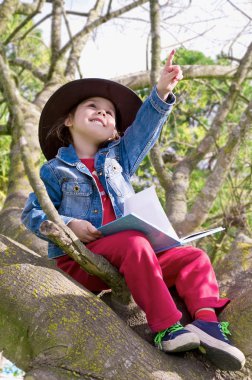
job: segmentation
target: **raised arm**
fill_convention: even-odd
[[[152,90],[150,95],[143,104],[139,110],[133,123],[126,131],[122,139],[120,146],[120,152],[121,164],[123,167],[126,174],[132,176],[143,159],[156,142],[159,136],[163,126],[169,115],[175,102],[175,97],[172,93],[172,91],[176,85],[183,77],[181,69],[178,65],[172,65],[172,62],[175,51],[173,50],[170,54],[161,74],[157,84]]]

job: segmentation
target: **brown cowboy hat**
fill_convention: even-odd
[[[58,149],[62,146],[62,142],[54,135],[48,135],[48,133],[55,124],[60,118],[65,116],[76,106],[85,99],[92,97],[103,97],[108,99],[114,104],[116,109],[117,127],[118,131],[123,133],[135,118],[136,114],[142,103],[141,99],[129,88],[113,81],[105,79],[93,78],[89,78],[85,79],[80,79],[69,82],[61,87],[49,98],[42,111],[39,123],[39,140],[41,148],[45,156],[48,160],[54,157],[57,153]]]

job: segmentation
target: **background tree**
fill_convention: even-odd
[[[81,53],[92,32],[101,25],[147,2],[142,0],[115,9],[112,2],[97,0],[88,12],[82,14],[83,28],[75,34],[71,32],[64,3],[59,0],[52,2],[51,49],[43,45],[40,32],[34,26],[34,18],[41,10],[45,2],[40,0],[28,4],[12,0],[5,0],[0,5],[1,47],[0,51],[1,131],[4,136],[1,141],[5,158],[10,145],[10,167],[2,166],[2,193],[6,194],[0,216],[1,248],[2,259],[0,263],[1,302],[0,309],[0,344],[6,356],[26,371],[26,379],[109,379],[167,379],[188,378],[188,372],[195,378],[214,379],[216,371],[195,354],[186,354],[190,361],[160,353],[131,330],[135,329],[146,341],[152,337],[146,330],[144,316],[132,303],[126,310],[120,302],[128,302],[129,296],[123,280],[105,260],[97,260],[59,220],[38,179],[38,169],[43,159],[38,145],[37,132],[39,114],[49,95],[64,82],[72,79],[80,72],[79,61]],[[233,337],[249,359],[246,369],[242,373],[229,374],[218,372],[217,376],[228,379],[250,377],[251,333],[251,240],[248,236],[251,224],[249,196],[251,192],[251,151],[249,136],[251,130],[251,88],[246,80],[251,74],[252,48],[251,44],[237,67],[230,66],[229,61],[219,57],[217,62],[211,61],[198,52],[179,50],[178,63],[182,64],[185,79],[178,91],[178,105],[169,120],[169,128],[165,128],[158,143],[139,169],[139,179],[134,186],[141,188],[149,184],[147,179],[157,182],[160,198],[178,233],[190,232],[204,224],[209,225],[224,223],[229,232],[211,243],[213,257],[220,264],[218,273],[226,293],[231,295],[236,299],[224,314],[236,327]],[[20,214],[32,184],[50,220],[44,231],[89,271],[102,277],[112,288],[112,301],[102,296],[96,297],[54,268],[52,263],[46,260],[46,244],[24,229],[20,222]],[[153,84],[159,72],[160,52],[159,30],[160,4],[153,0],[149,2],[152,33],[152,55],[151,80]],[[144,98],[151,84],[147,73],[117,80],[126,84],[130,83]],[[61,24],[66,23],[70,40],[62,44]],[[162,10],[167,9],[169,4],[164,3]],[[125,328],[125,322],[133,328]],[[108,307],[100,298],[106,300]],[[111,309],[115,309],[119,317]]]

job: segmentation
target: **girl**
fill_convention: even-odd
[[[47,102],[42,112],[39,127],[39,137],[41,148],[48,161],[41,167],[41,175],[51,199],[63,220],[93,253],[103,256],[115,266],[123,275],[135,301],[145,312],[149,326],[155,334],[155,346],[166,352],[178,352],[196,348],[201,344],[205,349],[210,358],[218,367],[228,370],[238,370],[245,364],[244,354],[232,345],[227,338],[227,323],[219,323],[215,313],[225,307],[230,300],[219,298],[219,291],[214,272],[207,254],[195,247],[181,247],[168,250],[156,255],[144,234],[133,230],[125,231],[103,238],[97,228],[123,215],[124,201],[134,192],[129,180],[145,156],[156,142],[175,101],[172,91],[183,75],[179,66],[172,65],[174,51],[172,51],[162,72],[159,81],[143,104],[137,95],[126,87],[112,81],[101,79],[81,79],[70,82],[58,89]],[[83,271],[76,262],[62,252],[60,248],[49,242],[48,255],[57,261],[57,266],[67,273],[91,291],[97,292],[107,287],[101,280]],[[44,238],[39,229],[46,217],[38,202],[36,195],[31,193],[22,214],[22,220],[26,227],[40,237]],[[174,302],[168,288],[175,285],[195,321],[184,328],[180,323],[181,315]]]

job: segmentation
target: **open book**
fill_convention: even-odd
[[[224,230],[223,226],[199,232],[180,238],[178,236],[164,211],[156,193],[154,185],[138,193],[125,200],[124,211],[124,216],[98,228],[104,236],[110,235],[125,230],[137,230],[143,232],[150,242],[155,252],[157,253],[173,247],[182,245],[214,233]]]

